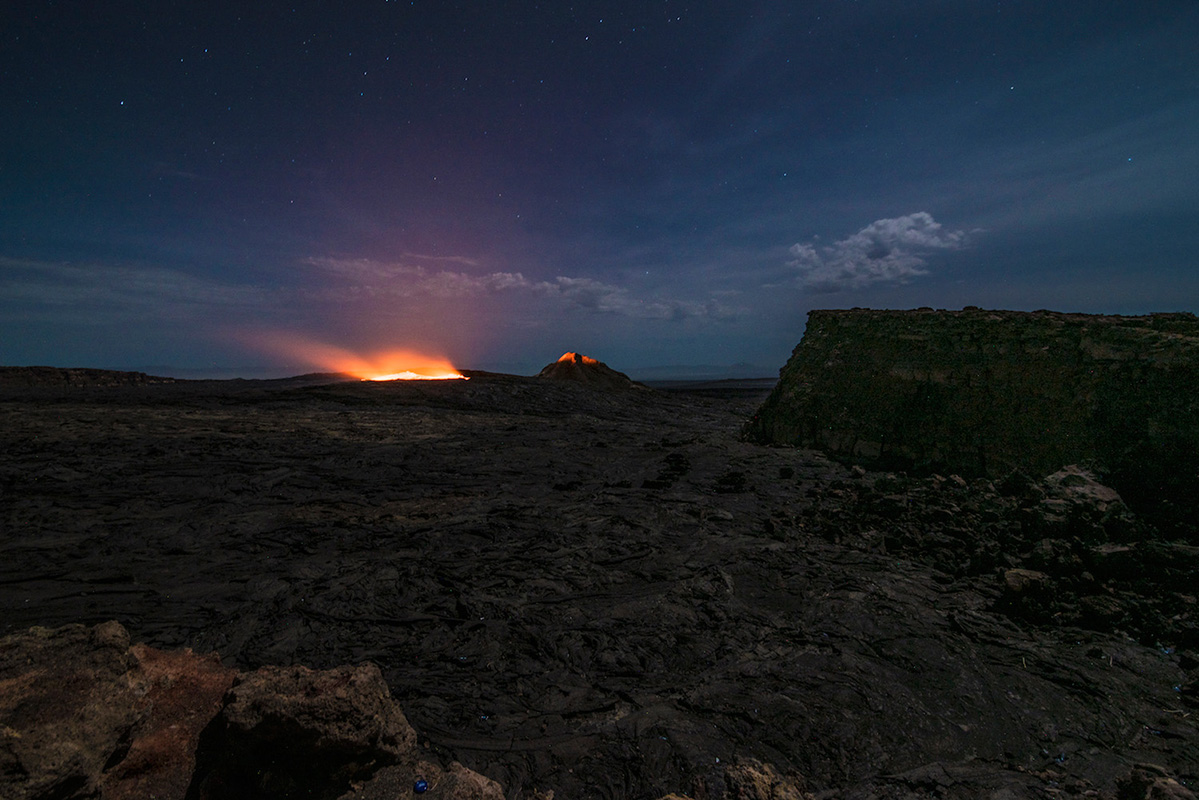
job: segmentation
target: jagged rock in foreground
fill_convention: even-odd
[[[94,626],[70,625],[55,629],[38,628],[0,640],[0,797],[10,800],[87,797],[216,800],[300,797],[331,800],[407,796],[419,778],[428,781],[430,798],[462,800],[503,800],[499,785],[455,763],[444,769],[417,757],[416,736],[374,665],[316,671],[301,667],[266,667],[244,674],[222,666],[216,655],[200,656],[189,651],[165,652],[130,643],[128,632],[116,621]]]
[[[556,361],[543,368],[536,377],[553,380],[580,383],[590,387],[608,390],[622,391],[632,389],[647,389],[644,385],[634,381],[625,374],[611,368],[606,364],[593,358],[573,352],[566,352]]]
[[[781,372],[779,382],[749,427],[750,436],[759,441],[819,448],[839,457],[890,468],[913,467],[972,476],[1000,477],[1016,469],[1041,477],[1067,464],[1097,463],[1110,473],[1110,482],[1135,509],[1169,525],[1195,519],[1199,506],[1199,319],[1188,313],[1112,316],[1040,312],[991,311],[968,307],[961,311],[818,310],[810,313],[804,337]]]
[[[72,798],[187,800],[265,800],[300,797],[330,800],[386,800],[417,795],[446,800],[504,800],[501,785],[453,761],[447,768],[418,757],[417,738],[374,665],[316,671],[303,667],[264,667],[246,674],[222,666],[217,655],[199,656],[190,651],[164,652],[130,643],[126,630],[115,620],[89,628],[75,624],[56,629],[38,628],[0,640],[0,796],[8,800],[65,800]],[[908,772],[876,778],[847,791],[823,792],[825,798],[930,797],[1026,797],[1059,796],[1112,797],[1083,780],[970,761],[959,763],[932,763]],[[735,758],[721,767],[715,786],[697,779],[689,795],[668,794],[665,800],[813,800],[802,774],[751,758]],[[1118,780],[1117,800],[1194,800],[1195,795],[1163,768],[1142,763]],[[554,800],[554,791],[534,791],[529,800]]]
[[[399,765],[413,770],[416,736],[391,695],[377,667],[372,665],[315,671],[302,667],[265,667],[238,677],[226,696],[220,715],[206,731],[199,748],[193,795],[200,798],[306,796],[334,798],[346,791],[352,782],[369,776],[381,766]]]
[[[149,702],[145,699],[142,682],[129,679],[136,660],[129,650],[129,636],[119,624],[111,623],[89,629],[76,625],[51,631],[37,628],[19,637],[6,637],[0,645],[0,777],[3,781],[1,797],[17,799],[73,795],[88,796],[98,793],[106,764],[128,745],[129,734],[148,714]]]

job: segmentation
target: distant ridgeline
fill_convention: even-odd
[[[1048,312],[988,311],[969,306],[961,311],[818,310],[810,313],[805,334],[781,373],[779,382],[747,429],[756,441],[819,448],[841,458],[881,467],[955,472],[970,476],[1003,476],[1015,470],[1042,476],[1074,462],[1096,466],[1130,504],[1179,521],[1199,511],[1199,321],[1193,313],[1108,316]]]
[[[122,371],[86,368],[64,368],[41,366],[24,366],[20,367],[0,367],[0,385],[39,386],[133,386],[170,383],[176,383],[176,379],[148,375],[142,372]]]

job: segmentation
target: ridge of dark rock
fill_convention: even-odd
[[[85,368],[66,368],[43,366],[0,366],[0,384],[24,386],[141,386],[155,384],[168,384],[178,382],[173,378],[150,375],[143,372]]]

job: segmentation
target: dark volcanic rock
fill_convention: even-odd
[[[202,732],[220,710],[224,696],[236,674],[236,670],[222,665],[218,654],[197,655],[190,650],[162,651],[136,643],[130,650],[138,664],[130,674],[148,703],[148,712],[138,725],[124,757],[107,766],[101,786],[104,800],[128,800],[182,798],[192,780],[196,761],[195,754]]]
[[[800,774],[780,775],[773,765],[763,763],[755,759],[745,759],[728,767],[725,771],[726,797],[747,800],[809,800],[812,796],[806,792],[805,782]]]
[[[504,800],[504,789],[497,783],[455,762],[445,768],[427,761],[419,761],[412,765],[400,765],[383,768],[368,781],[343,795],[339,800],[390,800],[419,796],[434,800],[450,799],[455,800]],[[428,788],[423,792],[415,792],[417,781],[423,781]],[[545,797],[535,793],[529,800],[553,800],[553,796]]]
[[[1199,513],[1199,319],[1187,312],[1130,317],[1034,312],[988,311],[971,308],[961,311],[879,311],[866,309],[811,311],[805,335],[780,375],[780,381],[749,427],[749,434],[760,441],[819,448],[837,456],[890,467],[909,467],[998,477],[1017,469],[1044,476],[1066,464],[1096,462],[1110,473],[1112,484],[1132,506],[1164,523],[1190,525]]]
[[[475,375],[469,380],[418,386],[353,382],[316,387],[152,386],[88,393],[65,389],[43,401],[0,393],[0,632],[116,618],[153,648],[216,651],[245,673],[269,664],[376,664],[418,736],[417,758],[380,770],[358,790],[372,797],[409,796],[416,778],[452,785],[421,763],[459,763],[526,799],[545,792],[579,800],[646,800],[674,792],[701,800],[730,800],[754,783],[729,767],[758,762],[764,791],[805,791],[823,798],[1097,796],[1110,800],[1135,764],[1157,764],[1184,789],[1199,780],[1199,716],[1195,715],[1197,547],[1172,540],[1117,502],[1104,473],[1010,474],[997,479],[880,473],[845,466],[816,451],[745,443],[738,433],[758,402],[657,392],[602,392],[569,382]],[[1042,573],[1051,590],[1028,604],[1012,603],[1004,576],[1011,569]]]
[[[370,665],[316,671],[303,667],[263,667],[236,679],[222,710],[201,739],[192,797],[198,800],[234,800],[238,798],[311,797],[333,799],[349,790],[351,782],[371,776],[379,767],[414,761],[415,734],[394,701],[377,667]]]
[[[567,352],[556,361],[543,368],[536,377],[558,381],[567,381],[584,384],[589,387],[613,391],[622,391],[632,389],[647,389],[644,385],[631,380],[628,376],[611,368],[603,362],[574,352]]]
[[[129,636],[119,623],[108,623],[91,628],[75,624],[52,630],[37,627],[26,634],[7,636],[0,643],[0,796],[9,799],[91,796],[97,793],[104,765],[127,749],[136,725],[148,711],[148,704],[130,673],[136,662],[129,652]]]
[[[63,368],[39,366],[29,367],[0,367],[0,385],[23,386],[65,386],[84,387],[107,386],[143,386],[175,383],[176,379],[149,375],[141,372],[107,370],[86,368]]]
[[[167,652],[129,643],[129,635],[117,621],[94,626],[72,625],[52,630],[36,628],[0,639],[0,798],[7,800],[65,800],[72,798],[192,800],[246,800],[296,797],[361,799],[409,796],[418,777],[429,782],[430,797],[451,800],[503,800],[497,784],[454,762],[447,769],[417,754],[416,737],[376,667],[369,665],[321,670],[265,667],[243,674],[222,666],[215,655],[199,656],[188,650]]]

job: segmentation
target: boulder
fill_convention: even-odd
[[[773,765],[753,759],[743,759],[726,769],[724,775],[726,786],[726,797],[738,800],[810,800],[813,796],[807,792],[803,778],[796,773],[784,775],[779,773]]]
[[[33,628],[29,632],[0,638],[0,796],[10,800],[56,797],[93,796],[98,792],[105,765],[128,750],[136,727],[149,710],[144,681],[135,672],[136,661],[129,651],[129,635],[119,623],[111,622],[90,628],[77,624],[55,629]]]
[[[198,753],[195,797],[208,799],[301,796],[333,799],[348,791],[352,782],[369,777],[382,766],[413,761],[416,735],[393,700],[378,668],[372,664],[318,671],[301,666],[264,668],[239,676],[228,693],[222,711],[205,732]]]
[[[1138,764],[1117,782],[1118,800],[1195,800],[1196,794],[1181,784],[1162,767],[1150,764]]]
[[[1004,587],[1008,595],[1013,598],[1039,597],[1047,595],[1051,591],[1052,585],[1052,579],[1044,573],[1033,570],[1017,568],[1006,570],[1004,574]]]
[[[1012,616],[1034,622],[1042,622],[1050,618],[1055,610],[1055,583],[1049,575],[1039,571],[1021,568],[1007,569],[1003,574],[1003,594],[996,604],[996,609]]]
[[[0,639],[0,798],[10,800],[67,800],[71,798],[197,800],[290,798],[387,798],[413,796],[417,779],[425,780],[429,798],[439,800],[503,800],[500,785],[455,762],[446,767],[417,758],[416,736],[374,665],[346,666],[321,671],[300,667],[264,667],[247,674],[222,666],[216,654],[198,655],[188,650],[166,652],[130,643],[129,635],[117,621],[93,626],[71,625],[56,629],[36,628]]]
[[[143,798],[183,798],[191,782],[196,762],[195,754],[202,732],[221,709],[223,700],[237,673],[235,669],[223,666],[217,653],[198,655],[187,649],[176,651],[161,651],[138,643],[131,648],[149,708],[130,744],[127,755],[106,772],[102,780],[103,800],[139,800]]]
[[[1077,465],[1069,465],[1045,477],[1044,483],[1050,495],[1078,506],[1085,507],[1100,515],[1124,509],[1124,503],[1117,491],[1100,483],[1093,472]]]

